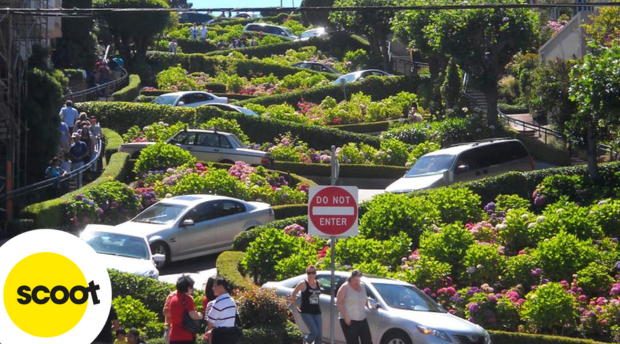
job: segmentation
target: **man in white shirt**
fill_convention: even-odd
[[[214,280],[213,293],[217,296],[207,316],[208,328],[204,338],[206,339],[211,338],[211,344],[236,344],[238,340],[235,327],[235,321],[237,313],[236,305],[234,301],[228,293],[229,285],[228,281],[223,278],[219,277]]]
[[[75,123],[79,116],[79,114],[77,110],[73,107],[73,104],[71,100],[67,100],[64,107],[60,110],[59,114],[61,118],[62,121],[66,123],[69,129],[69,132],[73,132],[74,123]]]
[[[206,25],[203,23],[200,29],[200,39],[201,41],[205,41],[208,33],[208,29]]]

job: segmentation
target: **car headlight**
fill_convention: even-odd
[[[155,270],[151,270],[147,271],[144,275],[145,277],[156,278],[158,276],[158,272]]]
[[[452,342],[451,341],[447,334],[441,331],[428,328],[424,326],[418,325],[417,328],[420,333],[427,335],[433,336],[448,342]]]

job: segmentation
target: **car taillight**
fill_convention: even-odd
[[[230,100],[231,99],[227,98],[227,104],[230,104]]]
[[[275,217],[275,214],[273,209],[271,208],[269,208],[269,216],[271,217]]]
[[[263,157],[261,160],[261,165],[265,165],[268,166],[273,165],[274,162],[273,159],[272,159],[268,157]]]
[[[535,170],[535,164],[533,156],[531,159],[531,169],[534,170]]]

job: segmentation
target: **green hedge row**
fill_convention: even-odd
[[[244,252],[236,251],[223,251],[218,257],[216,261],[216,267],[218,275],[227,279],[233,288],[245,289],[248,288],[253,284],[251,279],[243,277],[239,269],[239,265],[245,254]]]
[[[104,153],[105,159],[109,163],[112,155],[118,151],[118,149],[123,142],[122,138],[119,134],[112,130],[107,128],[102,128],[105,137],[107,141]]]
[[[346,91],[347,99],[350,99],[351,94],[361,92],[372,97],[373,100],[379,100],[384,99],[403,91],[407,92],[416,93],[419,80],[416,78],[400,76],[392,77],[385,77],[371,76],[359,82],[355,82],[346,84]],[[241,106],[248,103],[253,103],[265,106],[287,103],[294,106],[302,99],[309,102],[320,103],[328,96],[340,101],[344,100],[344,94],[341,85],[327,85],[325,86],[312,88],[312,89],[289,92],[281,94],[260,97],[236,103]]]
[[[237,59],[226,56],[207,56],[203,54],[174,54],[163,52],[152,51],[147,53],[147,59],[152,68],[153,73],[157,73],[179,64],[190,73],[197,72],[203,72],[212,75],[216,74],[216,66],[221,70],[231,71],[239,76],[250,78],[257,75],[266,75],[273,74],[280,79],[285,76],[303,71],[314,73],[319,73],[333,80],[337,77],[332,74],[319,72],[308,69],[299,68],[290,66],[263,62],[259,60]]]
[[[239,233],[234,239],[232,246],[232,250],[237,251],[241,251],[245,252],[250,243],[254,241],[262,232],[269,228],[283,229],[288,226],[292,224],[298,224],[307,229],[308,221],[308,215],[303,215],[301,216],[291,217],[284,219],[274,221],[262,226],[257,227],[244,232]]]
[[[377,178],[396,179],[400,178],[408,171],[407,167],[392,166],[372,165],[341,164],[339,178]],[[311,164],[291,162],[280,162],[276,161],[275,169],[277,170],[312,176],[329,177],[331,174],[331,168],[329,164]]]
[[[276,220],[280,220],[285,219],[292,217],[307,215],[308,213],[308,204],[287,204],[285,205],[281,205],[273,206],[274,211]]]
[[[226,97],[232,100],[250,100],[258,97],[252,95],[232,94],[225,93],[225,85],[223,92],[212,92],[214,95],[219,96]],[[154,97],[152,99],[160,95],[172,92],[169,90],[142,90],[140,93],[141,96],[150,97]]]
[[[79,69],[62,69],[63,74],[71,81],[76,81],[85,80],[83,70]]]
[[[491,337],[492,343],[507,344],[603,344],[603,343],[587,339],[563,337],[559,336],[543,335],[513,332],[493,331],[488,331]]]
[[[26,218],[33,219],[35,228],[64,228],[69,224],[65,212],[64,205],[76,195],[85,193],[87,189],[97,186],[107,181],[114,180],[123,181],[128,171],[129,154],[125,153],[115,153],[111,158],[104,171],[96,180],[73,192],[66,194],[59,198],[31,205],[23,209],[20,214],[20,218]]]
[[[211,51],[205,54],[207,56],[226,56],[235,51],[247,56],[249,59],[254,57],[259,58],[269,57],[273,55],[277,55],[284,54],[286,51],[291,49],[296,50],[306,46],[316,46],[318,50],[329,50],[329,42],[325,40],[317,38],[313,38],[303,41],[293,41],[276,44],[265,45],[261,46],[254,46],[242,48]]]
[[[309,186],[318,185],[313,181],[294,173],[286,173],[289,171],[285,171],[274,169],[268,169],[268,171],[273,172],[277,172],[286,177],[287,177],[290,186],[296,186],[300,184],[305,184]],[[229,169],[232,165],[232,164],[213,162],[213,166],[217,168],[225,169]]]
[[[379,121],[381,122],[365,123],[348,124],[338,125],[334,125],[331,127],[346,131],[360,133],[374,133],[378,132],[387,131],[390,125],[390,121]]]
[[[140,77],[132,73],[129,77],[129,84],[123,88],[112,94],[112,101],[132,101],[140,94],[141,82]]]
[[[510,104],[500,103],[499,105],[498,103],[498,108],[505,114],[524,114],[529,113],[529,110],[526,105],[520,104]]]
[[[326,149],[333,145],[341,146],[350,142],[365,143],[375,147],[379,147],[380,139],[373,136],[342,131],[337,129],[277,120],[248,116],[234,112],[225,112],[213,107],[200,107],[196,108],[163,106],[147,103],[109,102],[89,102],[76,104],[77,109],[88,113],[97,117],[103,125],[121,133],[126,133],[130,127],[136,125],[141,128],[155,122],[164,121],[169,123],[184,122],[191,126],[196,126],[207,121],[212,118],[235,118],[243,130],[253,142],[270,142],[282,133],[290,132],[304,142],[317,149]]]
[[[216,46],[208,41],[193,40],[181,38],[180,37],[177,41],[178,46],[182,49],[183,53],[189,54],[194,53],[205,53],[214,51],[218,50]]]

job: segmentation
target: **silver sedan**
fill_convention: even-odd
[[[212,195],[184,195],[165,199],[149,207],[133,219],[129,221],[116,226],[117,232],[140,233],[146,236],[153,254],[164,254],[166,258],[165,262],[159,265],[160,269],[167,262],[181,260],[224,251],[229,249],[235,236],[239,233],[258,226],[263,225],[275,219],[274,212],[270,205],[262,202],[250,202],[228,197]]]
[[[370,304],[377,308],[375,312],[366,309],[367,317],[370,327],[373,343],[384,344],[444,344],[448,343],[465,344],[491,344],[490,336],[483,328],[464,319],[454,316],[447,312],[433,300],[413,285],[393,279],[368,277],[364,276],[361,281],[366,285]],[[322,333],[324,342],[329,342],[330,321],[330,294],[331,290],[330,271],[318,271],[316,278],[324,289],[319,301],[322,314]],[[278,295],[288,299],[297,283],[304,279],[306,275],[301,275],[279,282],[267,282],[262,288],[275,289]],[[335,278],[335,293],[346,280],[350,273],[337,271]],[[337,319],[335,331],[335,343],[345,343],[345,339]],[[308,331],[298,312],[294,311],[295,321],[303,333],[307,335]],[[337,316],[337,310],[334,304],[335,311]]]

